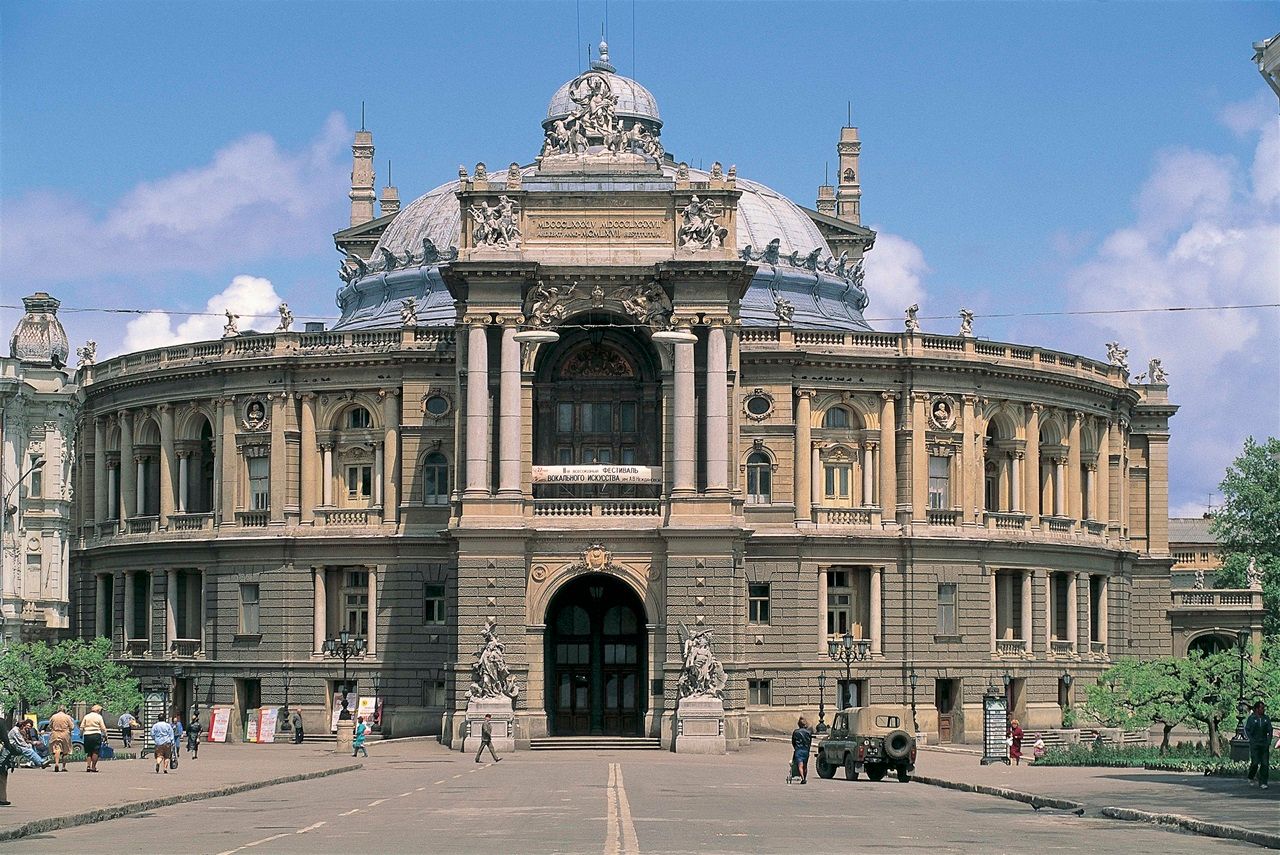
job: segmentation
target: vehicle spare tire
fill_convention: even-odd
[[[903,760],[909,758],[912,742],[912,738],[909,733],[900,729],[891,732],[884,739],[884,750],[887,756],[895,760]]]

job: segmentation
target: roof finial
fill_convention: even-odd
[[[361,124],[360,129],[365,130],[366,129],[365,124],[366,124],[365,115],[365,102],[366,101],[362,100],[361,105]]]
[[[614,73],[615,69],[610,63],[607,43],[604,39],[602,29],[602,38],[598,46],[598,50],[599,58],[590,64],[592,69]]]
[[[387,186],[393,186],[392,175],[392,163],[391,159],[388,159],[387,180]]]
[[[846,127],[852,127],[851,114],[851,99],[847,103],[847,116]]]

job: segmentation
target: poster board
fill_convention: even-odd
[[[338,720],[341,713],[342,705],[342,692],[333,692],[333,703],[331,717],[331,732],[336,733]],[[347,694],[347,708],[354,718],[359,704],[359,697],[357,693],[352,692]]]
[[[259,741],[259,729],[261,709],[255,708],[247,711],[245,726],[245,742],[250,743],[255,743]]]
[[[226,741],[231,711],[230,707],[215,706],[211,711],[208,732],[208,742],[225,743]]]
[[[362,696],[359,699],[355,714],[357,718],[363,717],[368,724],[372,725],[376,720],[376,712],[378,699],[374,697],[368,697]]]
[[[262,743],[274,743],[276,735],[279,712],[279,707],[264,707],[259,712],[257,735],[257,742]]]

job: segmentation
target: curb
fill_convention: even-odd
[[[917,774],[912,774],[912,782],[967,792],[985,794],[1028,804],[1037,809],[1045,807],[1078,812],[1083,815],[1085,807],[1083,803],[992,786],[951,781]]]
[[[1153,813],[1134,809],[1115,807],[1103,807],[1100,812],[1104,816],[1120,820],[1146,822],[1161,825],[1175,826],[1184,830],[1207,836],[1239,840],[1267,848],[1280,849],[1280,835],[1256,831],[1240,827],[1210,822],[1175,814]]]
[[[260,781],[245,782],[213,790],[180,794],[138,802],[132,802],[84,813],[39,819],[8,829],[0,829],[0,841],[16,840],[33,835],[111,820],[168,806],[237,794],[282,784],[327,777],[364,768],[362,763]]]

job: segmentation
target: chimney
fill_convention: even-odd
[[[838,184],[836,196],[836,217],[854,224],[860,224],[861,220],[860,204],[861,196],[860,177],[858,163],[860,151],[860,144],[857,127],[845,126],[841,130],[838,146],[839,163]]]
[[[380,200],[380,212],[381,216],[386,216],[397,213],[400,209],[400,202],[397,189],[392,182],[391,162],[389,159],[388,164],[387,180],[388,184],[383,188]]]
[[[351,203],[351,227],[374,220],[375,182],[375,175],[373,163],[374,151],[372,133],[362,127],[356,132],[352,148],[353,156],[353,167],[351,175],[351,190],[349,196]]]

